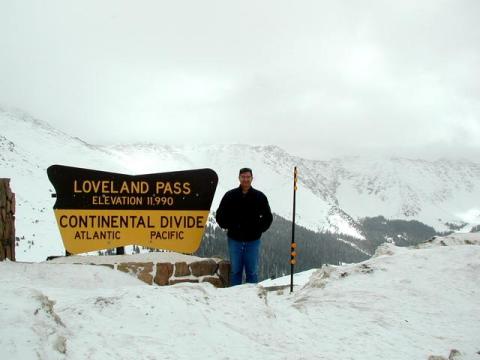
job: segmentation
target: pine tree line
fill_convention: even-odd
[[[300,226],[296,226],[297,258],[296,272],[307,270],[313,268],[319,268],[324,264],[338,264],[342,262],[359,262],[365,260],[368,256],[337,239],[338,235],[329,233],[316,233]],[[260,280],[272,277],[279,277],[290,273],[290,251],[292,222],[274,214],[273,222],[271,228],[263,234],[262,239],[259,270],[259,276]],[[217,226],[208,223],[200,248],[194,255],[204,257],[217,257],[228,259],[227,238],[225,232]],[[341,237],[347,240],[355,240],[345,236]]]

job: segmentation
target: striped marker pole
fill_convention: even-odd
[[[292,230],[291,251],[291,257],[290,261],[291,267],[291,276],[290,293],[294,292],[293,291],[293,282],[294,266],[296,263],[296,257],[297,253],[296,252],[295,231],[295,222],[296,202],[297,180],[297,167],[294,167],[294,175],[293,208]]]

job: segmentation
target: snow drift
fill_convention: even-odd
[[[416,248],[398,248],[391,244],[383,245],[372,259],[359,264],[331,266],[297,275],[295,291],[291,294],[280,286],[288,283],[288,278],[270,280],[258,285],[246,285],[225,289],[217,289],[208,284],[180,284],[168,287],[148,286],[128,275],[98,266],[43,263],[0,263],[0,324],[0,348],[4,359],[161,359],[421,359],[434,355],[459,359],[479,359],[480,345],[480,235],[458,235],[441,238]]]

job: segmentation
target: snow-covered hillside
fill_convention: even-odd
[[[460,234],[447,238],[439,238],[418,248],[398,248],[391,244],[382,245],[372,259],[359,264],[326,267],[297,275],[294,293],[277,288],[288,279],[269,280],[259,285],[245,285],[220,290],[208,284],[179,284],[168,287],[148,286],[129,275],[100,266],[46,263],[0,263],[0,324],[0,346],[2,359],[232,359],[286,359],[427,360],[436,355],[439,359],[474,360],[480,358],[480,234]]]
[[[115,158],[103,150],[56,130],[46,123],[32,118],[25,114],[0,111],[0,178],[11,178],[11,186],[16,196],[16,234],[20,239],[17,251],[17,260],[36,261],[44,260],[47,256],[64,254],[64,249],[53,213],[53,205],[55,201],[51,197],[53,187],[46,176],[46,168],[53,164],[61,164],[120,172],[127,170]]]
[[[255,184],[269,194],[274,209],[283,217],[291,218],[291,192],[293,167],[297,166],[299,170],[298,219],[299,223],[315,231],[329,230],[335,232],[341,232],[361,238],[356,221],[361,217],[382,215],[392,219],[415,219],[442,231],[449,230],[445,223],[467,223],[465,230],[469,230],[472,225],[480,222],[480,164],[462,160],[444,160],[430,161],[385,157],[369,158],[351,157],[321,161],[308,160],[292,156],[276,146],[255,147],[246,145],[194,146],[166,146],[141,144],[105,148],[114,152],[130,164],[132,172],[140,172],[152,168],[213,167],[220,175],[219,191],[222,192],[235,185],[239,165],[250,165],[255,171]]]
[[[391,219],[415,219],[443,231],[448,229],[447,224],[466,224],[462,230],[468,231],[472,225],[480,224],[480,164],[463,160],[443,160],[431,161],[396,158],[365,158],[355,157],[316,161],[295,157],[274,146],[224,145],[184,146],[166,146],[150,144],[111,146],[94,146],[56,130],[45,123],[18,112],[0,111],[0,177],[12,178],[11,185],[17,197],[17,236],[21,238],[17,255],[19,259],[39,261],[50,255],[63,253],[63,247],[54,219],[52,208],[54,202],[50,195],[53,189],[46,176],[46,168],[54,163],[131,174],[162,172],[208,167],[215,170],[219,176],[219,184],[212,208],[216,209],[223,193],[237,184],[238,168],[245,166],[254,168],[254,185],[267,194],[274,212],[287,219],[292,217],[292,187],[293,167],[297,165],[299,172],[299,190],[297,196],[297,223],[315,231],[331,230],[364,239],[358,222],[358,218],[381,215]]]

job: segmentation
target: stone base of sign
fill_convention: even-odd
[[[134,263],[130,262],[128,263],[121,263],[117,264],[117,270],[133,274],[140,280],[145,282],[148,284],[152,284],[153,280],[153,274],[152,276],[153,268],[153,263]]]
[[[178,254],[180,256],[179,261],[172,261],[172,253],[154,253],[142,256],[144,254],[132,255],[108,256],[80,256],[58,257],[51,260],[52,263],[63,263],[82,264],[106,266],[112,269],[127,273],[150,285],[154,285],[165,286],[188,282],[191,283],[198,283],[207,282],[218,288],[228,287],[230,284],[230,262],[219,259],[206,259]]]
[[[114,269],[129,273],[135,276],[139,279],[150,285],[156,284],[161,286],[172,285],[185,282],[196,283],[207,282],[219,288],[228,287],[229,283],[230,262],[222,260],[218,262],[213,259],[207,259],[199,261],[193,262],[189,264],[185,262],[167,263],[136,263],[132,262],[124,263],[119,263],[114,266]]]

